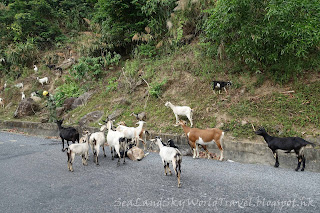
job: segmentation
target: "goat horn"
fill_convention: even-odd
[[[256,131],[254,125],[251,123],[253,130]]]

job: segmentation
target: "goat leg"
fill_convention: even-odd
[[[279,167],[278,155],[276,151],[273,151],[274,157],[276,161],[274,167],[277,167],[275,168]]]
[[[299,155],[297,158],[298,158],[298,164],[296,169],[294,170],[297,171],[298,171],[301,165],[301,163],[303,159],[303,157]]]
[[[169,163],[166,164],[166,165],[169,171],[169,175],[172,175],[172,173],[169,167]]]
[[[163,163],[164,167],[165,175],[167,175],[167,169],[166,162],[164,160]]]
[[[302,156],[303,162],[302,168],[301,171],[304,171],[305,167],[305,159],[306,161],[305,156]]]
[[[104,157],[106,157],[104,146],[103,144],[102,148],[103,148]]]

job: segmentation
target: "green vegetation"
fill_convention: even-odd
[[[130,114],[134,112],[147,111],[148,127],[155,131],[181,133],[181,128],[173,126],[175,119],[170,109],[164,107],[164,102],[168,100],[177,105],[188,105],[196,111],[194,117],[196,127],[203,128],[219,126],[237,138],[253,138],[252,126],[265,126],[272,134],[291,135],[319,135],[320,87],[319,83],[320,59],[320,2],[315,0],[262,1],[246,0],[127,0],[82,0],[66,1],[33,0],[21,1],[4,0],[0,4],[0,69],[1,87],[6,81],[9,86],[0,93],[1,97],[12,102],[6,109],[0,109],[2,118],[8,118],[16,108],[20,100],[20,90],[12,86],[22,81],[26,86],[24,91],[27,95],[34,91],[50,90],[55,96],[59,107],[67,97],[76,97],[87,91],[94,91],[94,95],[86,106],[71,111],[64,117],[72,117],[73,122],[77,122],[86,113],[97,110],[103,110],[107,116],[117,109],[122,110],[122,114],[116,121],[124,120],[131,126],[136,122]],[[232,80],[232,86],[227,94],[219,95],[212,92],[210,82],[214,80]],[[61,79],[56,71],[47,69],[46,64],[63,64],[71,58],[75,63],[64,69]],[[48,76],[51,83],[43,87],[34,80],[43,75]],[[34,74],[33,67],[36,63],[40,71]]]

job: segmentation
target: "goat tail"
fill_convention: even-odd
[[[307,143],[310,144],[313,148],[317,145],[315,143],[309,142]]]

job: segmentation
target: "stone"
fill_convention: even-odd
[[[66,112],[67,111],[68,111],[72,109],[72,105],[76,99],[75,97],[70,97],[64,100],[66,101],[63,102],[63,106]]]
[[[56,108],[56,111],[57,117],[61,117],[65,111],[65,108],[63,107],[60,107]]]
[[[28,98],[23,100],[22,100],[16,110],[14,114],[14,118],[21,118],[26,116],[30,116],[33,115],[40,110],[40,109],[39,105],[30,98]]]
[[[114,120],[115,119],[122,114],[123,110],[124,109],[116,109],[116,110],[109,115],[108,115],[107,119],[110,120]]]
[[[85,126],[89,124],[90,123],[95,122],[99,120],[100,120],[104,113],[103,111],[93,111],[95,112],[91,112],[84,116],[79,120],[79,125],[81,126]]]
[[[71,109],[74,109],[78,107],[78,106],[85,105],[89,99],[92,95],[94,93],[90,92],[87,92],[83,94],[82,95],[75,99],[71,107]]]

